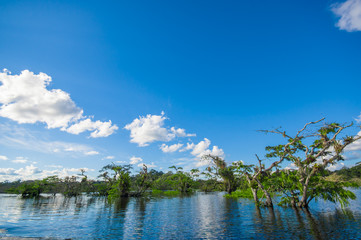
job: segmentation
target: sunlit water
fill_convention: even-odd
[[[249,200],[236,200],[223,197],[224,193],[197,193],[187,197],[159,198],[152,197],[123,199],[115,204],[108,204],[106,198],[85,196],[67,199],[60,196],[35,199],[22,199],[16,195],[0,194],[0,237],[27,237],[57,239],[71,238],[76,239],[361,239],[361,190],[355,190],[358,197],[347,209],[342,211],[337,205],[323,202],[313,203],[309,212],[290,208],[275,207],[273,211],[267,208],[256,208],[253,202]]]

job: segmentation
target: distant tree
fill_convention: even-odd
[[[81,184],[78,182],[77,177],[78,176],[67,176],[62,180],[63,186],[64,187],[62,192],[65,197],[75,197],[81,194],[82,193]]]
[[[231,193],[236,190],[239,184],[239,180],[235,174],[236,167],[232,165],[228,166],[227,165],[225,161],[225,160],[218,156],[215,156],[210,154],[203,156],[204,161],[205,160],[210,160],[211,164],[207,169],[209,173],[214,174],[218,177],[222,179],[224,185],[227,192],[227,193]]]
[[[271,169],[265,169],[265,165],[263,164],[261,159],[256,155],[260,166],[250,165],[245,165],[242,161],[234,162],[233,164],[237,172],[247,180],[248,186],[251,190],[256,206],[261,204],[268,207],[273,207],[273,203],[270,191],[273,192],[273,188],[272,181],[270,181]],[[265,202],[261,202],[258,196],[258,192],[260,189],[263,193],[263,196],[265,196]]]
[[[135,177],[134,183],[134,187],[133,187],[135,190],[134,196],[141,196],[151,187],[152,181],[150,174],[148,173],[148,169],[146,165],[144,163],[142,169]]]
[[[213,174],[212,174],[207,170],[199,174],[205,179],[201,180],[200,186],[200,190],[204,192],[211,192],[215,191],[222,190],[223,187],[221,182],[218,181],[216,176]]]
[[[37,180],[26,182],[24,182],[19,186],[17,188],[11,189],[7,192],[11,193],[20,194],[24,198],[28,198],[39,197],[41,193],[43,193],[49,185],[53,184],[49,182],[46,178],[42,180]]]
[[[194,182],[193,178],[197,176],[198,176],[199,169],[192,169],[190,173],[183,171],[183,168],[181,167],[171,166],[170,169],[174,169],[176,172],[176,173],[169,176],[167,180],[173,185],[175,189],[176,189],[182,193],[190,192],[191,190],[191,188]]]
[[[114,199],[122,197],[128,197],[130,192],[131,185],[131,181],[130,176],[131,165],[116,165],[114,163],[104,166],[100,171],[102,174],[99,176],[102,177],[106,183],[107,184],[106,191],[109,199]],[[108,172],[111,171],[110,173]]]

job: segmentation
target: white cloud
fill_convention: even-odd
[[[331,171],[339,170],[343,168],[345,166],[344,163],[340,162],[338,162],[332,165],[329,165],[326,169],[330,170]]]
[[[45,167],[56,168],[63,168],[63,166],[61,165],[45,165]]]
[[[133,157],[130,158],[130,164],[138,164],[136,163],[141,162],[144,160],[142,158],[133,156]]]
[[[164,115],[163,111],[161,115],[153,115],[149,114],[145,117],[141,116],[138,118],[134,119],[132,123],[128,124],[123,128],[130,131],[130,135],[131,139],[130,142],[135,143],[142,147],[147,146],[151,143],[157,141],[161,141],[166,142],[170,141],[176,137],[185,137],[189,136],[190,137],[195,135],[193,134],[186,134],[184,129],[176,128],[172,127],[169,129],[164,127],[164,120],[168,119]]]
[[[30,166],[26,166],[25,168],[21,168],[15,171],[15,173],[21,176],[31,176],[38,173],[42,173],[41,172],[38,168],[39,167],[36,167],[31,164]]]
[[[62,166],[55,166],[60,169],[50,170],[41,170],[37,167],[31,164],[31,165],[19,169],[9,168],[0,168],[0,182],[8,180],[8,181],[23,180],[29,180],[42,179],[46,177],[57,175],[58,177],[62,178],[76,174],[81,172],[81,169],[85,170],[85,172],[90,172],[95,171],[94,169],[84,168],[59,168]]]
[[[184,152],[188,150],[192,150],[194,148],[195,144],[193,143],[187,143],[187,146],[182,149],[179,150],[179,152]]]
[[[343,155],[344,159],[346,160],[350,160],[361,159],[361,152],[359,151],[351,151],[353,152],[348,152]]]
[[[83,154],[90,156],[94,155],[98,155],[100,153],[96,151],[88,151],[90,152],[86,152]]]
[[[8,160],[8,158],[6,156],[2,155],[0,155],[0,160]]]
[[[204,138],[204,140],[199,142],[198,144],[194,145],[189,145],[189,147],[187,143],[187,148],[191,148],[192,150],[191,154],[195,156],[201,157],[201,156],[205,155],[207,150],[211,143],[210,139]]]
[[[136,166],[141,167],[143,167],[143,165],[146,165],[148,169],[151,168],[155,168],[158,166],[153,163],[155,162],[153,162],[150,164],[140,163]]]
[[[0,168],[0,176],[3,175],[16,175],[15,173],[15,169],[11,168]]]
[[[201,158],[202,156],[210,154],[215,156],[224,157],[224,151],[217,146],[213,146],[213,148],[212,149],[208,149],[211,143],[210,139],[204,138],[204,140],[199,142],[198,144],[190,143],[192,144],[187,143],[187,146],[181,151],[192,150],[191,153],[191,154],[196,157]]]
[[[291,163],[283,169],[287,170],[297,170],[298,168],[295,163]],[[318,161],[318,163],[321,163],[321,161]]]
[[[14,163],[27,163],[28,161],[26,158],[22,157],[16,157],[16,159],[11,161]]]
[[[162,144],[160,147],[161,150],[166,153],[174,152],[180,149],[183,145],[184,144],[177,143],[179,144],[174,144],[169,146],[165,144]]]
[[[56,149],[58,150],[57,153],[66,152],[78,153],[86,155],[87,156],[100,154],[96,151],[85,145],[79,144],[74,144],[62,142],[53,142],[53,146],[54,144],[57,148]]]
[[[355,119],[357,121],[355,122],[361,123],[361,114]]]
[[[39,122],[46,124],[48,129],[55,128],[59,128],[70,133],[77,134],[86,131],[92,131],[89,137],[107,137],[119,128],[115,125],[112,125],[111,121],[107,122],[102,122],[98,121],[94,122],[87,117],[83,115],[83,110],[77,106],[71,99],[69,94],[59,89],[54,89],[48,90],[47,88],[52,81],[51,77],[44,73],[35,74],[27,70],[22,71],[20,75],[13,75],[5,69],[4,72],[0,72],[0,116],[8,118],[21,124],[26,123],[33,124]]]
[[[103,158],[101,159],[103,160],[111,160],[115,158],[114,156],[107,156]]]
[[[106,137],[114,133],[118,128],[116,125],[112,125],[112,123],[110,120],[107,122],[95,121],[95,122],[88,118],[70,126],[70,127],[64,130],[68,132],[69,133],[75,134],[77,135],[85,131],[93,131],[90,136],[90,137],[94,138],[101,137]]]
[[[356,151],[360,151],[361,149],[361,139],[358,140],[352,143],[345,148],[345,152]],[[361,136],[361,131],[356,135]]]
[[[80,174],[81,170],[82,170],[86,171],[84,172],[95,171],[94,169],[84,168],[64,168],[63,170],[67,171],[68,172],[79,172]]]
[[[361,0],[348,0],[344,2],[336,4],[332,6],[332,10],[336,16],[340,17],[340,18],[336,25],[338,27],[342,30],[345,30],[349,32],[356,31],[361,31]]]
[[[178,128],[176,129],[175,127],[171,127],[170,131],[176,136],[179,137],[194,137],[197,135],[195,134],[187,134],[185,131],[185,129]]]
[[[124,161],[116,161],[116,163],[122,164],[126,164],[128,162]]]
[[[187,146],[180,150],[180,152],[185,152],[183,151],[191,150],[191,155],[195,156],[197,161],[195,165],[195,167],[200,167],[208,165],[212,164],[210,163],[212,162],[208,159],[202,159],[203,156],[208,155],[218,156],[219,157],[224,158],[224,151],[217,146],[213,146],[212,150],[209,148],[211,144],[210,140],[206,138],[204,138],[204,140],[199,142],[198,144],[191,143],[187,143]]]

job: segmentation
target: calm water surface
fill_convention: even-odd
[[[75,239],[214,239],[361,239],[361,190],[355,190],[358,197],[344,212],[336,205],[323,202],[313,203],[309,212],[290,208],[276,207],[272,210],[267,208],[256,208],[253,202],[248,200],[237,200],[224,198],[222,193],[197,193],[191,196],[168,198],[135,198],[125,199],[115,204],[108,204],[105,198],[84,196],[76,198],[65,199],[61,196],[39,198],[41,199],[22,199],[15,195],[7,194],[0,194],[0,237],[30,237],[56,239],[70,238]]]

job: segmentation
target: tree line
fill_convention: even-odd
[[[303,208],[307,208],[312,200],[322,199],[333,202],[337,202],[344,206],[352,199],[357,198],[350,189],[359,185],[344,179],[329,179],[330,172],[326,169],[332,165],[344,160],[343,154],[347,146],[360,139],[361,135],[345,135],[346,129],[351,128],[353,124],[326,123],[323,119],[305,124],[296,134],[291,135],[280,129],[266,130],[261,132],[279,135],[284,139],[283,143],[265,148],[267,154],[262,158],[255,154],[256,164],[246,164],[242,161],[228,162],[221,157],[210,155],[203,156],[203,160],[210,164],[202,171],[196,168],[186,172],[180,167],[172,166],[168,172],[157,171],[153,169],[149,170],[145,164],[137,174],[132,174],[132,165],[118,165],[113,163],[105,166],[100,170],[100,174],[97,181],[88,179],[83,170],[78,176],[68,177],[61,179],[56,176],[49,177],[42,180],[19,183],[18,186],[10,188],[8,192],[17,193],[25,197],[38,197],[42,192],[53,193],[61,193],[68,197],[77,196],[84,192],[100,196],[107,196],[111,200],[126,197],[139,197],[148,194],[156,194],[173,195],[190,193],[197,190],[206,192],[219,191],[226,191],[228,197],[245,197],[252,198],[257,205],[272,207],[276,198],[279,205]],[[356,170],[339,170],[344,174],[359,177]]]

